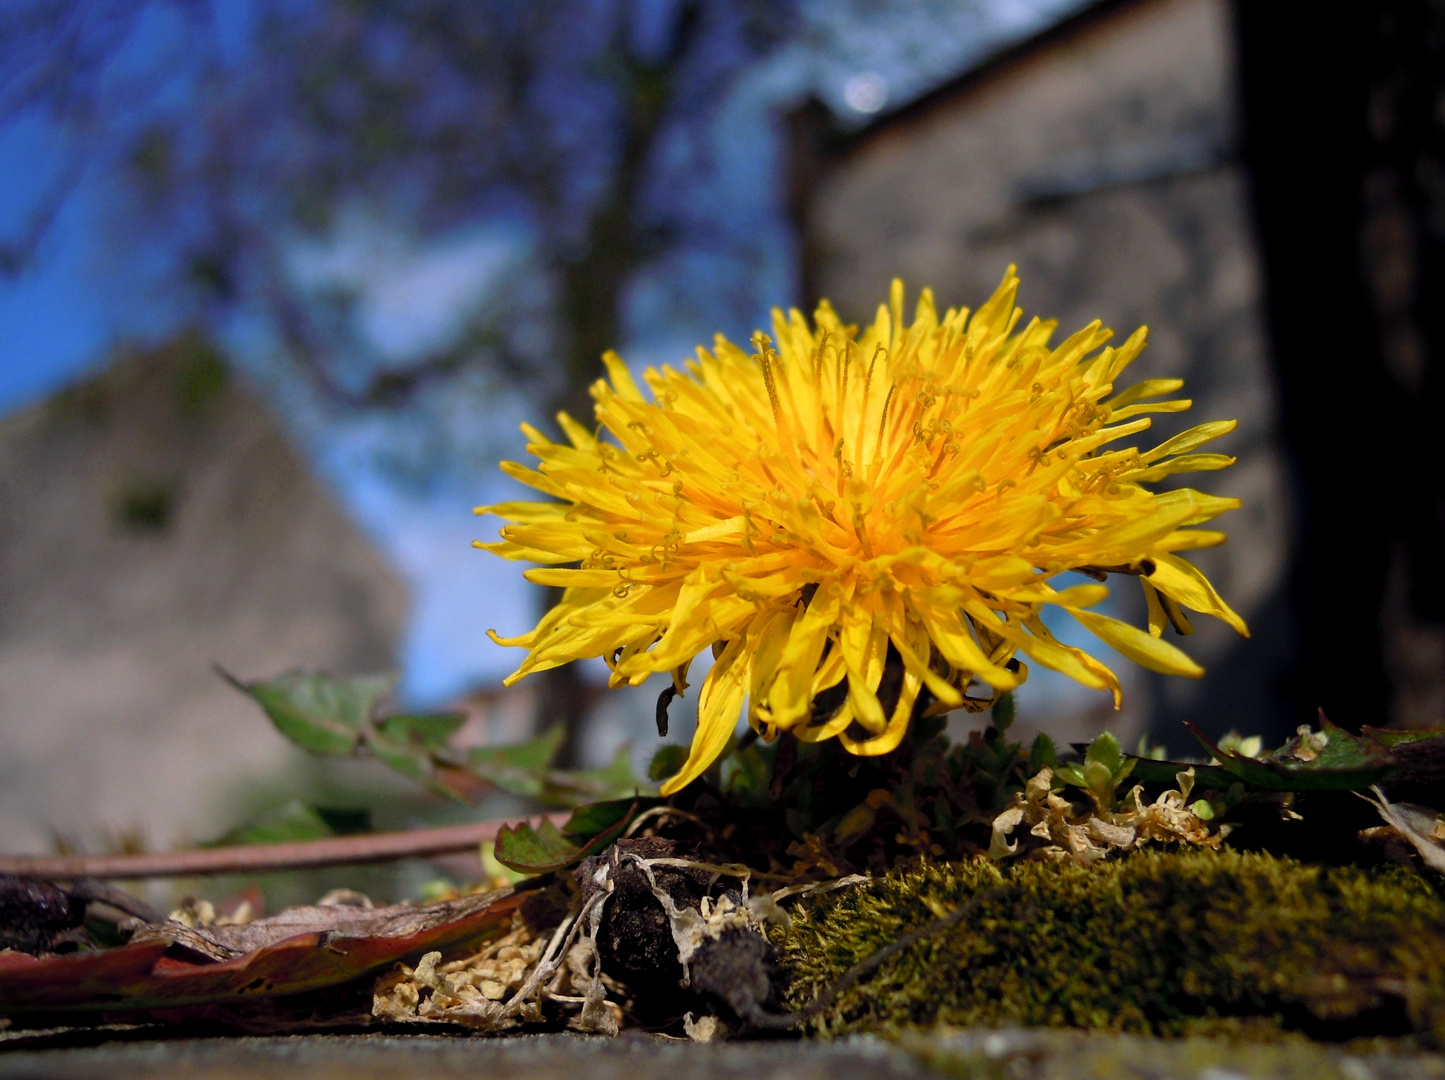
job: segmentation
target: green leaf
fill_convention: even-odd
[[[1103,732],[1090,743],[1085,755],[1085,764],[1098,763],[1108,770],[1111,776],[1118,772],[1123,762],[1123,754],[1116,738],[1110,732]]]
[[[1086,778],[1080,765],[1076,763],[1070,762],[1059,765],[1055,772],[1055,778],[1065,783],[1084,788],[1088,786]]]
[[[395,681],[390,675],[364,675],[349,677],[335,677],[320,672],[292,671],[270,680],[244,683],[217,667],[222,677],[257,701],[283,736],[305,749],[321,754],[344,755],[353,753],[360,744],[377,701],[390,691]]]
[[[563,834],[573,838],[582,838],[584,842],[613,828],[620,822],[629,821],[636,813],[661,803],[660,799],[626,798],[586,804],[576,808],[561,830]]]
[[[1221,767],[1246,783],[1266,790],[1299,792],[1365,790],[1385,777],[1398,764],[1386,746],[1353,735],[1331,725],[1326,730],[1328,741],[1311,760],[1300,758],[1303,739],[1297,735],[1280,749],[1258,760],[1222,749],[1212,743],[1192,724],[1185,725]]]
[[[524,822],[514,827],[505,826],[499,831],[495,844],[495,858],[505,866],[523,873],[536,874],[563,868],[582,858],[580,845],[568,839],[549,821],[545,819],[536,827]]]
[[[1445,728],[1438,727],[1434,728],[1395,730],[1375,728],[1367,726],[1361,729],[1361,738],[1388,748],[1441,739],[1445,739]]]
[[[562,831],[546,820],[535,828],[526,822],[514,827],[505,826],[499,831],[495,844],[495,858],[507,868],[530,875],[564,869],[605,848],[621,835],[640,809],[642,800],[632,800],[618,814],[616,802],[579,807]],[[600,831],[591,832],[595,825],[608,822]]]
[[[1191,768],[1195,769],[1195,787],[1201,790],[1209,788],[1226,790],[1232,785],[1239,782],[1240,778],[1230,771],[1219,766],[1144,757],[1130,757],[1133,764],[1132,777],[1137,781],[1174,786],[1178,773]]]
[[[366,833],[372,831],[371,812],[365,808],[337,807],[318,806],[313,808],[317,815],[321,817],[336,835],[353,835]]]
[[[471,765],[477,768],[491,768],[540,772],[550,766],[565,738],[565,725],[556,724],[541,735],[524,743],[508,746],[474,748],[467,753]]]
[[[1011,693],[1007,692],[1001,694],[991,709],[991,719],[992,725],[1000,734],[1006,731],[1012,723],[1015,717],[1015,704]]]
[[[561,805],[575,805],[582,802],[635,797],[645,790],[650,794],[656,792],[651,784],[640,782],[632,772],[630,747],[622,746],[611,761],[605,768],[593,770],[548,770],[544,775],[543,797]]]
[[[367,749],[378,761],[404,776],[421,784],[433,793],[445,797],[466,801],[460,793],[442,779],[438,767],[438,755],[448,750],[446,746],[430,748],[409,743],[394,742],[384,737],[379,726],[366,741]]]
[[[1052,740],[1047,734],[1040,732],[1036,736],[1032,745],[1029,757],[1029,767],[1030,773],[1036,773],[1045,766],[1056,770],[1058,766],[1057,750]]]
[[[215,843],[219,845],[283,843],[319,839],[335,835],[365,831],[369,828],[369,814],[364,810],[352,810],[337,808],[316,808],[297,799],[293,799],[259,816],[252,821],[229,832]]]
[[[431,750],[443,749],[449,740],[466,721],[465,714],[399,714],[376,721],[375,726],[385,739],[396,744],[407,744]]]
[[[474,748],[467,751],[465,765],[467,771],[505,791],[526,797],[542,798],[546,789],[550,763],[560,748],[565,736],[565,728],[561,725],[555,725],[540,736],[525,743],[509,746],[486,747]]]
[[[404,776],[428,786],[433,786],[433,762],[428,751],[405,746],[400,746],[378,738],[372,738],[368,743],[372,755],[379,761]]]
[[[658,783],[677,773],[686,761],[688,756],[688,748],[681,745],[665,745],[656,752],[648,767],[648,778]]]

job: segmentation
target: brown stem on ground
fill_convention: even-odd
[[[426,857],[474,850],[484,841],[494,840],[506,821],[490,821],[400,832],[325,838],[316,840],[140,854],[44,856],[0,855],[0,874],[45,880],[124,879],[197,876],[308,868],[390,861],[410,857]],[[561,826],[570,815],[566,812],[543,815],[555,825]]]

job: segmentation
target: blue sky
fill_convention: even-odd
[[[436,704],[509,671],[517,659],[485,639],[484,628],[516,633],[533,617],[533,595],[514,567],[470,548],[471,539],[496,531],[470,515],[472,505],[508,497],[507,483],[492,469],[462,469],[421,487],[401,485],[375,462],[394,434],[383,417],[339,420],[321,415],[276,377],[264,334],[250,333],[243,323],[229,345],[256,385],[279,405],[304,451],[411,587],[414,605],[401,657],[404,695],[417,705]],[[745,285],[756,294],[758,323],[769,304],[790,304],[794,254],[782,211],[777,166],[782,157],[771,120],[774,110],[814,92],[825,99],[845,121],[858,122],[907,100],[980,58],[1079,6],[1080,0],[981,0],[979,4],[868,3],[863,0],[809,0],[800,40],[752,71],[737,85],[712,134],[722,162],[719,198],[778,238]],[[107,196],[102,176],[86,175],[21,275],[0,281],[0,415],[23,407],[82,377],[105,360],[116,343],[165,333],[177,316],[120,249],[105,227]],[[359,326],[377,352],[399,359],[439,343],[458,330],[468,310],[525,260],[525,240],[487,221],[420,245],[363,219],[352,219],[328,246],[296,252],[297,280],[345,282],[359,293]],[[0,237],[13,238],[66,157],[61,134],[32,116],[0,127]],[[744,338],[749,328],[693,324],[670,308],[667,277],[676,269],[664,266],[634,283],[621,350],[635,367],[677,359],[718,330]],[[526,411],[517,400],[492,401],[487,416],[458,415],[456,425],[475,432],[476,461],[521,447],[511,434]],[[244,1],[227,5],[243,27]]]

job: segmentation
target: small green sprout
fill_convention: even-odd
[[[1101,815],[1112,814],[1116,789],[1133,771],[1134,759],[1125,757],[1116,738],[1107,731],[1095,738],[1088,747],[1082,764],[1073,762],[1060,764],[1055,776],[1064,783],[1084,789],[1094,801]]]
[[[1260,758],[1263,753],[1263,740],[1259,735],[1244,737],[1236,730],[1232,730],[1219,739],[1218,748],[1223,751],[1231,751],[1247,758]]]

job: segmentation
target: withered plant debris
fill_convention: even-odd
[[[160,921],[160,916],[137,899],[104,882],[82,881],[67,886],[0,874],[0,949],[28,953],[65,953],[113,945],[128,938],[139,926]]]
[[[35,955],[15,950],[0,952],[0,1015],[19,1017],[61,1013],[142,1014],[163,1009],[171,1018],[190,1010],[217,1007],[238,1008],[255,999],[276,999],[326,989],[373,976],[398,960],[435,951],[450,956],[508,932],[515,912],[529,910],[538,890],[514,890],[509,888],[424,906],[399,905],[371,910],[347,905],[324,905],[294,909],[243,925],[190,926],[171,918],[138,927],[124,946]]]
[[[1230,830],[1227,825],[1215,830],[1187,804],[1195,780],[1192,767],[1176,776],[1177,789],[1167,790],[1146,806],[1142,798],[1143,785],[1136,785],[1118,808],[1113,806],[1111,783],[1108,799],[1098,799],[1093,807],[1081,814],[1074,804],[1052,791],[1053,771],[1046,767],[1029,780],[1012,805],[993,818],[989,858],[999,861],[1028,851],[1056,859],[1072,858],[1084,864],[1149,843],[1184,844],[1218,849]],[[1021,840],[1009,837],[1021,825],[1027,826],[1027,835]]]
[[[263,920],[190,901],[167,919],[104,903],[81,887],[17,883],[0,890],[0,925],[13,952],[0,952],[0,1014],[20,1016],[75,1010],[105,1015],[204,1016],[256,1031],[323,1022],[460,1026],[485,1032],[564,1028],[602,1034],[638,1026],[704,1041],[759,1030],[800,1028],[825,1034],[947,1021],[1061,1024],[1168,1032],[1228,1024],[1343,1031],[1444,1037],[1445,923],[1437,874],[1445,871],[1438,802],[1445,787],[1445,731],[1346,733],[1323,722],[1269,753],[1249,738],[1204,742],[1211,761],[1166,761],[1154,753],[1126,754],[1108,734],[1062,759],[1045,735],[1026,747],[1010,738],[1011,699],[999,699],[991,725],[951,744],[942,717],[916,716],[897,751],[873,759],[845,755],[835,741],[762,743],[747,734],[699,781],[664,802],[643,785],[553,770],[554,734],[520,747],[461,752],[451,746],[454,718],[381,715],[386,682],[294,675],[245,687],[292,739],[321,753],[371,754],[434,788],[465,773],[546,801],[579,803],[586,789],[615,797],[576,806],[565,824],[520,825],[497,835],[496,860],[527,878],[523,886],[426,905],[377,907],[343,892]],[[663,748],[652,767],[653,778],[675,771],[678,747]],[[110,938],[91,931],[96,910],[111,911]],[[1306,863],[1238,853],[1238,848],[1305,857]]]
[[[439,951],[427,952],[416,965],[401,964],[375,983],[372,1014],[387,1021],[443,1020],[489,1031],[505,1030],[528,1021],[543,1022],[540,990],[554,1001],[583,1002],[592,985],[584,945],[572,945],[558,964],[555,953],[547,956],[548,935],[530,926],[517,915],[510,932],[472,954],[445,963]],[[543,965],[552,977],[547,980]]]
[[[1377,787],[1373,790],[1378,800],[1364,797],[1374,805],[1391,828],[1416,851],[1427,867],[1445,875],[1445,816],[1431,808],[1403,802],[1394,803]]]
[[[32,953],[58,951],[68,932],[78,929],[84,919],[85,902],[72,891],[57,885],[5,876],[0,878],[0,948]]]

